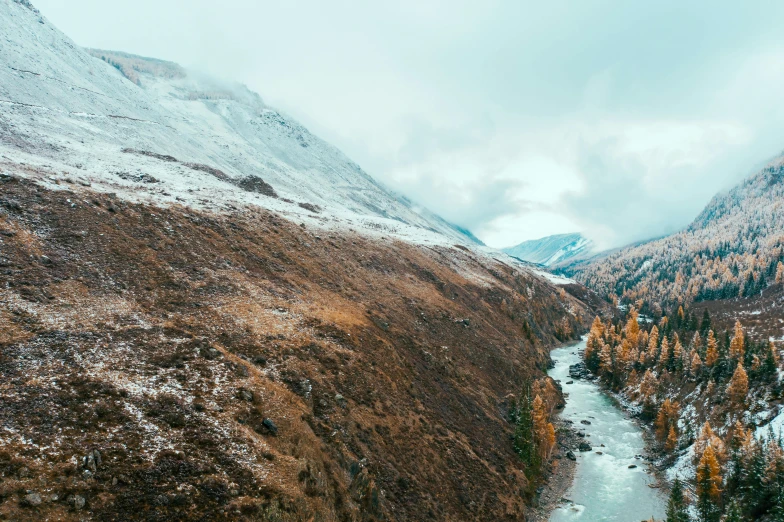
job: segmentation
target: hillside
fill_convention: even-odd
[[[535,240],[526,241],[515,246],[502,249],[507,254],[522,260],[547,266],[559,264],[588,253],[593,249],[593,243],[580,234],[574,233],[572,234],[563,234],[550,236]]]
[[[232,206],[254,204],[273,209],[291,219],[300,219],[327,227],[362,228],[422,241],[442,241],[445,235],[453,241],[473,243],[474,238],[387,190],[338,150],[314,135],[297,122],[266,105],[260,96],[243,86],[188,71],[174,63],[116,52],[82,49],[54,27],[28,3],[20,0],[0,0],[0,32],[4,38],[0,51],[0,169],[26,164],[41,172],[41,184],[68,178],[91,185],[95,191],[114,193],[139,201],[153,201],[168,204],[180,202],[203,209],[230,210]]]
[[[545,426],[563,397],[545,373],[551,346],[579,337],[594,316],[576,284],[565,290],[504,255],[481,248],[467,234],[385,190],[345,156],[244,89],[196,77],[172,63],[113,52],[80,49],[23,0],[0,0],[0,361],[0,520],[208,520],[345,521],[498,520],[530,517],[540,479],[521,460],[514,444],[513,402],[527,383],[542,397]]]
[[[673,235],[615,252],[596,260],[578,261],[565,266],[561,271],[605,296],[615,296],[628,303],[641,301],[646,310],[661,314],[661,307],[667,309],[678,304],[705,303],[696,306],[722,307],[706,303],[741,298],[752,300],[779,293],[769,287],[781,284],[784,274],[784,157],[780,157],[727,193],[717,195],[687,229]],[[781,338],[784,333],[781,323],[771,323],[770,335]]]

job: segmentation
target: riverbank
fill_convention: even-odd
[[[576,462],[571,473],[558,476],[556,471],[546,497],[540,505],[550,507],[552,511],[538,514],[536,520],[549,520],[554,522],[584,520],[601,520],[623,522],[634,520],[663,519],[667,499],[659,486],[660,482],[648,458],[649,452],[645,431],[618,402],[595,382],[570,376],[569,367],[582,361],[579,354],[585,343],[577,344],[552,351],[555,366],[550,372],[550,376],[561,384],[567,399],[565,407],[559,416],[562,422],[576,428],[579,439],[570,443],[583,451],[575,451]],[[564,479],[568,485],[571,477],[571,484],[564,488]]]
[[[538,504],[533,513],[533,522],[544,522],[548,521],[552,512],[565,501],[569,489],[573,483],[577,464],[575,454],[580,440],[574,427],[559,416],[555,421],[557,440],[557,449],[552,461],[545,483],[538,499]],[[569,458],[569,453],[575,458]]]

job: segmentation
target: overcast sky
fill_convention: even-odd
[[[649,2],[575,0],[570,2],[398,0],[391,2],[300,0],[271,1],[137,0],[33,0],[44,15],[79,44],[161,58],[247,84],[273,106],[283,110],[338,147],[380,181],[472,231],[490,245],[500,247],[555,233],[580,231],[607,247],[668,233],[687,225],[716,191],[727,188],[784,148],[784,106],[781,94],[784,83],[784,2],[663,1]]]

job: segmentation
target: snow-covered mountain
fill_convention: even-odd
[[[523,260],[547,266],[551,266],[590,252],[593,247],[593,243],[578,233],[571,233],[548,236],[537,240],[529,240],[512,247],[504,248],[503,251],[509,255]]]
[[[82,49],[52,25],[26,0],[0,0],[0,169],[19,171],[54,189],[66,182],[89,184],[94,190],[116,193],[122,197],[165,204],[184,204],[205,209],[230,209],[238,206],[257,205],[274,210],[291,219],[326,227],[352,228],[422,241],[475,243],[475,238],[382,186],[333,146],[315,136],[297,122],[266,105],[259,95],[242,86],[186,70],[174,63],[116,52]]]
[[[640,298],[650,303],[669,303],[718,300],[757,296],[771,285],[784,282],[784,156],[780,156],[728,192],[716,195],[688,228],[670,236],[625,248],[598,259],[574,263],[564,268],[564,272],[603,295],[613,293],[632,302]]]

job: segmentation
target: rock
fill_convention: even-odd
[[[18,475],[19,479],[24,479],[28,477],[29,475],[29,470],[27,467],[23,466],[18,471]]]
[[[70,495],[67,500],[68,504],[72,506],[75,510],[79,510],[85,507],[86,501],[84,497],[80,495]]]
[[[576,456],[571,450],[566,452],[566,456],[569,460],[576,461]]]
[[[584,438],[586,436],[585,432],[581,431],[579,431],[575,434],[579,437]]]
[[[592,451],[592,447],[589,443],[582,441],[578,446],[578,450],[581,452],[585,452]]]
[[[594,452],[598,455],[603,455],[603,452],[599,451]]]
[[[117,477],[113,477],[111,482],[112,486],[116,486],[118,484],[118,480]]]
[[[83,459],[83,467],[87,470],[93,472],[97,471],[97,467],[101,464],[101,453],[97,450],[93,450],[86,455]]]
[[[254,395],[251,391],[244,389],[240,389],[239,391],[238,389],[238,394],[239,398],[246,401],[251,402],[254,400]]]
[[[274,435],[277,435],[278,429],[274,422],[269,418],[265,418],[262,422],[262,425]]]
[[[86,470],[95,471],[97,470],[97,468],[94,457],[92,453],[89,453],[87,456],[83,457],[83,466]]]
[[[574,383],[574,381],[572,380],[570,380],[565,383],[565,384],[569,385]]]
[[[26,495],[23,500],[23,504],[30,507],[36,507],[42,504],[42,499],[40,494],[33,492]]]
[[[633,464],[632,464],[628,466],[628,469],[634,469],[638,467],[637,465]]]
[[[587,420],[581,420],[580,423],[586,425],[591,425],[591,422]]]

